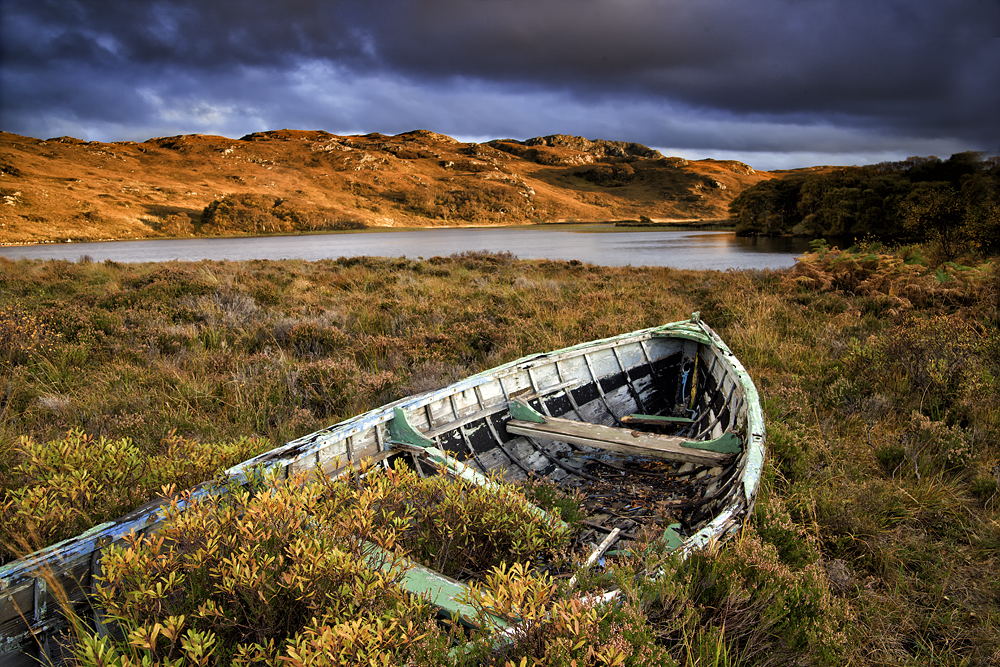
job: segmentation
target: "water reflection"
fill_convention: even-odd
[[[808,250],[808,242],[802,239],[742,238],[730,232],[706,231],[613,231],[613,227],[594,225],[582,230],[539,228],[436,229],[411,231],[220,239],[155,240],[0,247],[0,256],[11,258],[63,259],[75,261],[85,255],[95,261],[154,262],[174,260],[196,261],[204,259],[248,260],[253,259],[298,259],[311,260],[368,255],[421,257],[442,256],[468,251],[510,252],[522,259],[575,260],[605,266],[662,266],[686,269],[749,269],[784,268],[794,264],[794,258]]]

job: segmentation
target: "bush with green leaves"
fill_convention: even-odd
[[[995,353],[1000,347],[997,330],[982,327],[961,317],[940,315],[928,317],[909,317],[890,329],[873,334],[865,341],[854,346],[846,360],[846,366],[854,388],[863,395],[879,393],[898,396],[902,409],[920,412],[934,420],[955,422],[977,416],[979,421],[1000,408],[1000,399],[993,391],[996,377],[1000,376],[1000,357]]]
[[[23,436],[14,448],[17,462],[8,475],[20,482],[0,499],[0,553],[5,561],[57,541],[71,537],[97,524],[123,515],[169,484],[184,488],[210,479],[223,469],[245,460],[267,448],[268,444],[258,439],[244,437],[225,442],[203,443],[171,433],[161,444],[161,450],[154,454],[145,453],[128,438],[112,439],[91,436],[80,430],[72,430],[63,438],[42,443]]]
[[[286,233],[294,231],[345,230],[365,229],[365,223],[353,215],[342,215],[331,211],[311,208],[282,197],[252,193],[235,193],[228,194],[206,206],[202,214],[201,232],[224,233],[231,232],[264,234],[273,233]]]
[[[812,558],[800,559],[800,551],[784,552],[749,528],[719,551],[696,551],[683,560],[679,554],[664,554],[662,545],[654,543],[646,551],[618,564],[614,572],[625,605],[639,608],[657,642],[668,648],[671,656],[679,665],[841,665],[848,649],[845,631],[850,619],[846,604],[833,595],[814,546]],[[785,513],[780,507],[766,523]],[[791,552],[793,563],[783,560]]]
[[[1000,250],[1000,158],[965,151],[942,161],[937,158],[913,158],[900,162],[835,169],[762,181],[744,190],[730,203],[730,214],[739,235],[770,235],[791,234],[810,237],[872,237],[882,241],[928,243],[929,254],[936,263],[953,260],[969,252],[988,254]]]
[[[97,603],[120,632],[111,636],[84,632],[74,650],[78,667],[95,667],[112,663],[164,665],[397,664],[418,660],[423,664],[438,664],[447,647],[447,635],[432,620],[433,612],[423,599],[406,594],[398,585],[406,566],[396,545],[410,518],[405,513],[379,520],[380,508],[395,489],[391,483],[366,484],[359,488],[346,483],[299,479],[281,481],[271,478],[253,490],[236,487],[229,493],[192,500],[185,496],[172,498],[167,523],[156,535],[129,537],[124,546],[110,549],[103,558]]]
[[[32,359],[40,359],[52,353],[54,343],[58,336],[37,314],[26,310],[18,303],[0,306],[0,362],[7,364],[23,364]]]
[[[400,544],[419,562],[449,576],[462,578],[479,577],[502,563],[528,561],[539,564],[570,545],[570,527],[560,520],[558,511],[543,513],[530,503],[517,486],[502,482],[499,477],[493,477],[489,484],[479,485],[441,475],[423,476],[404,466],[398,465],[393,469],[379,473],[366,483],[390,486],[398,491],[387,494],[381,509],[383,516],[405,516],[411,519],[410,526],[399,535]]]
[[[605,604],[578,594],[566,596],[560,585],[549,576],[535,572],[524,563],[516,563],[494,567],[481,582],[473,582],[463,599],[479,611],[488,621],[476,634],[476,641],[467,647],[465,657],[474,664],[514,666],[581,667],[651,667],[655,665],[673,667],[677,664],[665,646],[659,645],[641,610],[633,604],[616,601]]]

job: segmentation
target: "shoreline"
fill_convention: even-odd
[[[143,241],[166,241],[195,239],[199,240],[313,236],[326,235],[405,232],[446,229],[531,229],[551,227],[607,228],[603,229],[580,229],[585,233],[599,233],[603,231],[631,231],[658,230],[689,231],[693,230],[734,231],[734,226],[719,223],[726,219],[673,219],[651,222],[642,222],[635,220],[608,220],[590,221],[564,220],[535,223],[485,225],[481,224],[435,225],[407,227],[401,226],[375,226],[352,230],[320,230],[305,232],[266,234],[242,234],[167,236],[115,237],[92,239],[68,238],[64,240],[54,239],[20,242],[0,241],[0,247],[24,247],[44,245],[59,245]]]

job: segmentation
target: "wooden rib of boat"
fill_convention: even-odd
[[[662,525],[665,515],[674,522],[663,534],[671,547],[686,552],[713,544],[736,531],[752,508],[761,475],[766,432],[757,392],[746,371],[721,339],[695,315],[690,319],[520,359],[436,390],[400,400],[290,442],[228,470],[229,480],[246,481],[249,471],[260,465],[285,477],[316,468],[334,476],[360,460],[387,466],[399,459],[419,469],[453,475],[478,484],[489,484],[486,474],[495,471],[512,481],[539,474],[581,492],[589,516],[585,522],[599,543],[594,558],[616,540],[634,538],[645,524]],[[0,568],[0,666],[29,664],[51,651],[49,638],[65,625],[53,589],[62,589],[69,600],[86,611],[86,594],[100,567],[101,551],[131,532],[154,531],[163,519],[162,502],[153,502],[128,514]],[[448,613],[467,613],[454,599],[464,585],[417,565],[402,585],[426,596]],[[219,492],[220,487],[206,484],[195,489],[192,497]]]

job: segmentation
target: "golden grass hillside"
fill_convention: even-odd
[[[729,201],[749,186],[771,176],[738,162],[669,158],[641,145],[556,135],[524,141],[499,140],[484,144],[470,144],[424,130],[394,135],[337,136],[323,131],[285,130],[250,134],[240,139],[198,135],[151,139],[144,142],[86,142],[69,137],[42,140],[0,132],[0,243],[64,242],[194,235],[313,231],[364,226],[495,225],[566,220],[673,219],[693,220],[727,218]],[[227,198],[241,198],[239,216],[202,219],[206,206]]]

